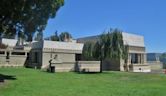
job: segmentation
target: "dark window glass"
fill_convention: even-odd
[[[10,59],[10,57],[9,54],[10,56],[9,52],[7,52],[6,59]]]
[[[39,59],[38,55],[38,52],[35,52],[34,55],[34,63],[38,63],[38,57]]]
[[[4,51],[0,51],[0,54],[5,54],[5,52]]]
[[[12,52],[12,55],[25,55],[25,52]]]
[[[132,53],[131,56],[131,64],[138,64],[138,54],[136,54]]]
[[[76,61],[82,60],[81,59],[81,54],[76,54]]]

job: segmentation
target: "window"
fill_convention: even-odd
[[[10,59],[10,57],[9,54],[10,56],[9,52],[7,52],[6,59]]]
[[[136,54],[132,53],[131,56],[131,64],[138,64],[138,54]]]
[[[76,54],[76,61],[82,60],[81,59],[81,54]]]
[[[25,52],[12,52],[12,55],[25,55]]]
[[[38,63],[39,59],[39,57],[38,54],[39,56],[38,52],[34,52],[34,63]]]
[[[5,53],[4,51],[0,51],[0,55],[2,54],[6,54]]]

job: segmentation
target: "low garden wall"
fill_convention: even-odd
[[[149,65],[147,64],[148,65],[144,64],[133,64],[132,67],[132,72],[151,72],[151,69]]]
[[[79,72],[100,72],[100,61],[78,61],[77,64],[78,69],[76,70]]]

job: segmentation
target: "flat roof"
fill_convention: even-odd
[[[133,34],[124,32],[122,32],[124,45],[135,46],[141,47],[145,47],[144,41],[144,37],[140,35]],[[76,41],[82,43],[89,42],[95,42],[99,40],[99,36],[101,35],[94,35],[96,36],[90,36],[76,39],[78,40]]]
[[[1,43],[6,45],[10,47],[12,47],[16,46],[17,42],[18,41],[14,39],[10,39],[2,38],[1,41]]]
[[[82,43],[68,42],[64,42],[54,41],[50,41],[44,40],[43,43],[43,48],[49,48],[58,49],[69,50],[73,50],[82,51],[83,49],[83,44]]]
[[[144,37],[142,36],[133,34],[122,32],[124,45],[134,46],[145,47],[144,41]]]

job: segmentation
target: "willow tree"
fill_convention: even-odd
[[[122,32],[120,30],[116,29],[111,33],[112,38],[111,49],[110,58],[115,59],[122,59],[120,58],[125,59],[126,55],[125,51],[126,52],[125,44],[124,46]]]
[[[94,43],[90,42],[88,42],[84,43],[84,45],[82,55],[82,59],[85,60],[89,61],[94,60],[94,54],[93,56],[94,47]]]
[[[98,59],[100,58],[101,59],[117,59],[115,60],[120,59],[126,59],[128,57],[127,54],[128,53],[127,50],[127,46],[124,45],[123,40],[122,32],[120,30],[116,29],[112,30],[111,28],[109,31],[105,32],[104,33],[100,35],[100,37],[99,41],[96,42],[94,52],[94,57]]]
[[[8,36],[12,36],[17,34],[19,32],[23,32],[26,37],[27,41],[32,41],[33,35],[34,37],[35,32],[42,32],[45,28],[47,24],[47,22],[50,18],[54,18],[59,8],[64,5],[64,0],[1,0],[0,7],[0,36],[2,37],[6,35]]]
[[[101,46],[101,42],[97,41],[94,45],[93,50],[93,56],[96,60],[100,60],[102,57],[102,55],[101,55],[103,51],[102,52]]]
[[[83,53],[84,60],[100,60],[101,62],[101,67],[100,71],[102,72],[102,64],[103,60],[108,59],[117,60],[124,59],[122,60],[127,60],[128,54],[127,56],[128,52],[128,46],[125,46],[123,42],[123,38],[122,33],[120,30],[116,29],[111,29],[107,31],[102,34],[98,37],[99,41],[98,39],[95,44],[88,42],[84,44]]]

